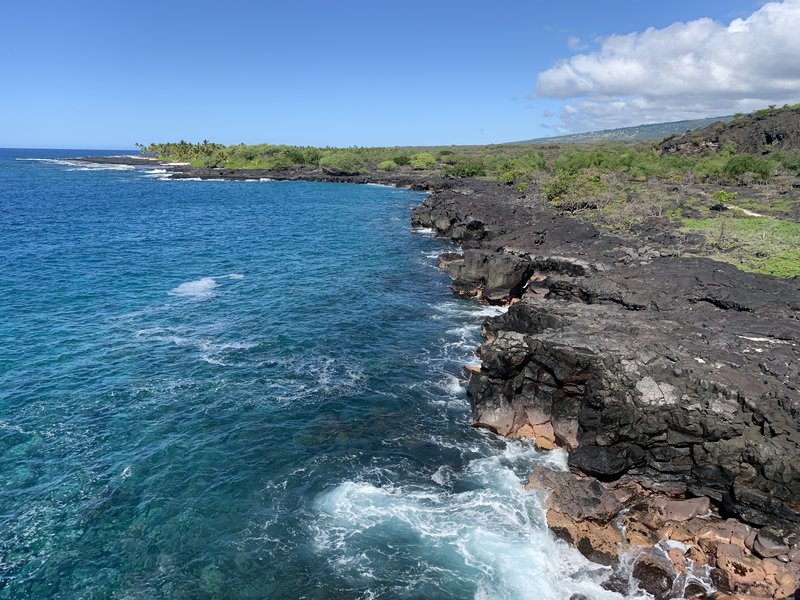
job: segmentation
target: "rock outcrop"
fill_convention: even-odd
[[[551,527],[564,533],[592,559],[608,563],[628,541],[621,532],[631,530],[614,521],[623,506],[631,514],[655,516],[659,511],[682,516],[669,522],[702,524],[699,507],[713,509],[714,520],[757,532],[749,545],[720,536],[713,549],[703,548],[694,532],[683,541],[664,533],[660,522],[638,533],[647,547],[664,547],[633,573],[669,572],[669,578],[650,577],[654,595],[675,593],[676,586],[700,585],[669,561],[670,543],[679,542],[696,554],[693,564],[713,570],[720,592],[788,598],[798,586],[797,570],[776,566],[792,563],[800,537],[800,283],[740,272],[731,266],[703,258],[680,258],[664,241],[625,240],[598,232],[592,226],[555,216],[536,201],[520,198],[502,185],[474,182],[469,188],[440,190],[413,211],[412,221],[462,245],[461,254],[449,254],[441,265],[452,276],[454,293],[510,306],[507,313],[484,322],[480,370],[472,369],[468,390],[475,425],[503,435],[530,438],[543,449],[558,447],[568,450],[571,470],[591,479],[571,486],[566,500],[553,480],[543,486],[553,490]],[[640,491],[623,501],[602,491],[621,482],[634,482]],[[587,513],[580,499],[594,492],[601,515]],[[630,502],[641,504],[646,493],[645,512],[635,513]]]
[[[689,132],[679,136],[671,136],[658,145],[658,150],[662,153],[674,155],[698,155],[719,152],[729,145],[733,145],[737,152],[756,154],[766,154],[772,151],[786,151],[800,149],[800,106],[759,110],[751,114],[739,116],[730,121],[720,121],[702,129]]]

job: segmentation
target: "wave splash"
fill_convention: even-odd
[[[197,280],[185,282],[170,290],[169,295],[202,299],[212,297],[215,293],[215,289],[220,286],[213,277],[204,277]]]
[[[344,482],[317,497],[315,504],[318,516],[312,528],[317,549],[337,571],[347,577],[353,585],[381,596],[428,594],[439,586],[451,586],[459,580],[465,587],[461,593],[479,599],[544,599],[569,598],[572,593],[598,599],[617,599],[622,596],[604,589],[600,585],[609,572],[585,559],[573,549],[553,539],[546,526],[540,497],[526,492],[521,476],[534,464],[547,463],[565,469],[563,453],[543,455],[525,443],[510,442],[501,454],[470,460],[460,471],[446,465],[434,474],[429,485],[381,486],[359,479]],[[381,590],[371,587],[380,580]]]
[[[206,299],[212,297],[216,294],[216,290],[220,287],[218,280],[233,280],[237,281],[245,278],[244,274],[236,273],[229,274],[213,277],[209,276],[194,280],[182,283],[176,287],[169,291],[169,295],[199,299]]]

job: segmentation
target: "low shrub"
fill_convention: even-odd
[[[480,161],[470,161],[446,166],[442,168],[442,175],[450,177],[459,177],[457,178],[486,176],[486,166]]]
[[[201,164],[202,168],[220,168],[224,166],[227,159],[227,157],[224,152],[214,152],[214,153],[202,159]]]
[[[589,170],[576,172],[560,171],[545,187],[545,193],[548,200],[555,207],[571,212],[600,208],[609,201],[608,186],[599,173]]]
[[[363,159],[359,156],[351,152],[333,152],[322,157],[319,162],[320,167],[326,172],[333,174],[352,175],[360,174],[366,171]]]
[[[412,155],[410,158],[410,164],[414,170],[420,170],[433,169],[436,165],[437,161],[433,154],[426,152],[423,152]]]
[[[728,158],[723,169],[723,174],[728,178],[734,180],[740,178],[747,173],[752,174],[755,178],[763,180],[768,179],[775,169],[775,163],[767,159],[762,159],[750,154],[739,154]]]
[[[737,197],[737,193],[724,190],[719,190],[713,194],[712,198],[717,202],[722,202],[722,203],[735,201]]]

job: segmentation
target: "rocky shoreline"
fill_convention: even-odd
[[[510,306],[507,313],[484,322],[480,368],[470,368],[468,392],[475,426],[487,428],[501,435],[532,439],[541,449],[564,448],[569,454],[570,473],[538,470],[530,476],[529,488],[549,490],[548,523],[556,534],[572,543],[591,560],[615,568],[608,587],[624,593],[630,590],[630,574],[655,598],[789,598],[797,595],[800,578],[800,343],[800,284],[748,273],[709,259],[678,257],[667,236],[629,240],[601,233],[591,226],[556,216],[539,202],[494,183],[472,182],[460,188],[438,191],[412,212],[414,226],[430,228],[461,246],[461,252],[444,255],[439,264],[452,276],[454,293]]]
[[[412,212],[413,226],[430,228],[460,248],[440,256],[440,266],[452,277],[454,294],[510,307],[506,313],[483,323],[479,366],[468,367],[473,424],[501,435],[529,439],[544,451],[560,447],[568,452],[570,472],[536,469],[527,486],[548,494],[547,522],[555,534],[573,544],[589,559],[613,569],[607,588],[627,594],[638,586],[658,598],[800,598],[800,282],[745,273],[707,258],[682,258],[669,232],[636,239],[619,238],[555,214],[531,193],[522,196],[509,186],[480,180],[431,178],[405,173],[345,176],[310,168],[279,172],[224,169],[195,169],[157,164],[170,170],[170,178],[298,180],[386,184],[429,190],[432,194]]]

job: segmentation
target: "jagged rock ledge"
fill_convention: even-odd
[[[511,306],[506,313],[483,323],[480,368],[471,368],[468,390],[475,425],[503,435],[531,439],[544,450],[559,447],[568,451],[571,474],[539,470],[531,476],[529,488],[550,490],[548,524],[589,558],[615,568],[608,587],[626,592],[630,574],[656,598],[689,597],[738,597],[789,598],[799,593],[800,563],[800,283],[740,272],[731,266],[702,258],[680,258],[667,233],[656,239],[626,240],[598,232],[593,226],[557,216],[533,198],[520,198],[507,186],[478,181],[435,192],[411,214],[414,226],[430,228],[461,246],[461,252],[443,254],[439,265],[453,277],[453,293]]]

